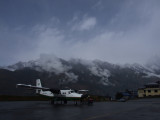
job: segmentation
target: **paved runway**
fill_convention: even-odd
[[[95,102],[93,106],[83,105],[78,105],[76,106],[70,103],[69,105],[52,105],[47,101],[26,101],[6,102],[0,102],[0,120],[159,120],[160,118],[160,98],[155,98],[153,99],[147,99],[135,100],[124,102],[100,102],[96,103]]]

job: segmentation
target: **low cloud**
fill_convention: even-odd
[[[95,17],[86,17],[81,21],[76,17],[69,23],[75,23],[70,25],[72,26],[72,30],[68,29],[69,33],[60,29],[48,25],[36,26],[36,30],[37,36],[36,34],[37,43],[36,54],[45,53],[49,53],[54,54],[58,57],[65,58],[79,58],[91,60],[95,59],[99,59],[107,61],[113,63],[132,63],[136,62],[140,63],[144,63],[150,58],[155,55],[159,55],[159,48],[158,43],[160,43],[158,30],[160,27],[158,20],[160,20],[160,17],[158,13],[159,8],[150,9],[149,12],[142,11],[139,13],[136,12],[137,17],[144,15],[140,19],[134,26],[128,21],[126,23],[129,26],[125,26],[125,20],[121,18],[125,16],[125,19],[130,19],[126,16],[131,13],[123,10],[128,8],[124,8],[121,13],[121,10],[117,16],[110,21],[116,25],[111,30],[107,28],[100,32],[93,30],[94,34],[92,32],[88,34],[88,38],[83,37],[83,34],[73,32],[77,31],[81,31],[88,30],[96,26],[97,22]],[[120,31],[119,28],[121,25],[122,29]],[[144,19],[145,23],[141,23]],[[80,34],[80,36],[77,35]]]
[[[67,82],[77,82],[78,80],[78,75],[73,74],[75,73],[69,72],[65,72],[65,74],[67,77]]]
[[[110,62],[111,63],[133,63],[135,62],[143,64],[150,58],[154,56],[160,56],[160,46],[160,33],[159,35],[160,28],[160,13],[159,15],[160,7],[159,9],[160,2],[156,1],[147,1],[143,0],[141,1],[131,0],[123,2],[123,4],[118,5],[117,9],[108,9],[104,1],[98,2],[96,6],[94,6],[90,9],[85,9],[89,11],[76,11],[69,16],[68,19],[59,18],[54,16],[46,18],[49,21],[37,22],[29,27],[22,25],[17,26],[14,28],[0,26],[0,40],[0,54],[2,63],[9,64],[18,61],[37,59],[41,53],[49,54],[53,54],[60,58],[68,59],[73,58],[78,58],[90,60],[98,59]],[[62,67],[60,63],[50,63],[46,66],[48,67],[52,64]],[[58,72],[66,71],[66,69],[57,69]],[[93,7],[101,8],[97,11],[94,9],[93,11]],[[117,4],[113,3],[111,7]],[[110,10],[109,12],[106,10]]]
[[[37,65],[41,67],[41,69],[42,69],[49,72],[53,72],[57,74],[63,73],[66,72],[72,68],[69,66],[63,65],[59,58],[55,57],[54,55],[42,54],[38,60],[37,61]],[[68,76],[70,75],[69,73]]]
[[[100,67],[93,63],[91,67],[89,67],[89,69],[93,75],[97,76],[101,78],[99,82],[103,84],[103,85],[107,85],[111,84],[108,79],[109,76],[111,75],[109,70],[105,69],[101,69]]]

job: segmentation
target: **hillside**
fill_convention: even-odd
[[[16,64],[4,67],[1,67],[0,72],[0,95],[34,95],[35,91],[17,88],[16,89],[16,84],[19,83],[31,84],[35,85],[35,81],[38,77],[42,81],[42,85],[46,87],[57,88],[61,88],[68,87],[74,89],[89,89],[91,94],[102,95],[114,95],[118,91],[122,91],[126,89],[136,89],[142,86],[146,83],[154,81],[160,80],[160,69],[156,69],[156,70],[149,66],[145,67],[141,65],[137,64],[118,65],[98,60],[92,61],[77,59],[66,60],[54,57],[48,56],[44,56],[35,61],[23,62],[16,63]]]

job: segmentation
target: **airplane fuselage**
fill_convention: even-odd
[[[81,98],[83,94],[77,93],[73,90],[69,89],[71,90],[60,90],[60,94],[54,94],[50,91],[37,90],[37,94],[43,95],[44,96],[53,97],[66,98],[68,100],[76,100]]]

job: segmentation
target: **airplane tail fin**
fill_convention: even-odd
[[[36,82],[36,86],[24,84],[18,84],[15,86],[19,87],[23,87],[31,89],[35,89],[36,90],[36,94],[46,95],[49,90],[50,92],[50,88],[42,87],[40,79],[37,79]],[[53,95],[52,94],[52,96],[53,96]]]
[[[40,79],[37,79],[36,82],[36,87],[42,87]]]
[[[36,87],[42,87],[40,79],[37,79],[36,82]],[[42,90],[40,89],[36,89],[36,93],[39,94],[43,93],[42,92]]]

